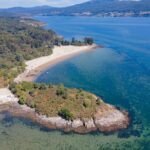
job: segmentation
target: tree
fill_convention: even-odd
[[[74,45],[76,40],[75,40],[74,36],[71,41],[71,44]]]
[[[93,38],[89,37],[85,37],[84,39],[84,43],[87,45],[92,45],[94,42]]]

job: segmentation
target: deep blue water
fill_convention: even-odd
[[[38,77],[37,82],[56,83],[54,84],[64,83],[66,86],[71,87],[83,88],[100,96],[107,102],[124,108],[129,110],[133,116],[133,118],[140,120],[144,124],[143,127],[149,126],[150,120],[150,18],[108,18],[86,17],[37,17],[35,18],[47,23],[46,27],[47,29],[51,28],[59,34],[64,36],[65,38],[69,39],[73,37],[79,38],[83,38],[85,36],[90,36],[94,38],[96,43],[104,46],[106,48],[97,49],[93,51],[85,53],[58,64],[48,69],[44,72]]]

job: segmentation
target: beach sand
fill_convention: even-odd
[[[15,97],[8,88],[4,88],[0,89],[0,105],[6,103],[13,102],[17,102],[18,100],[19,99]]]
[[[74,56],[75,55],[98,48],[99,46],[95,44],[91,45],[83,46],[58,46],[54,47],[53,52],[51,55],[47,56],[45,56],[38,58],[25,62],[26,66],[25,71],[21,74],[16,77],[14,81],[17,83],[24,81],[34,81],[38,75],[50,66],[62,61],[66,59]]]

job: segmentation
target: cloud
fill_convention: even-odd
[[[4,8],[15,7],[21,6],[22,7],[30,7],[44,5],[48,5],[52,6],[59,7],[67,6],[80,3],[88,1],[89,0],[0,0],[0,8]]]

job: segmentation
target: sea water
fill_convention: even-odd
[[[128,111],[129,111],[131,119],[131,126],[126,130],[121,131],[109,134],[99,133],[95,132],[90,134],[82,135],[72,133],[68,134],[58,131],[52,131],[34,124],[28,120],[18,119],[20,118],[14,118],[9,114],[5,113],[0,115],[0,150],[19,150],[68,150],[105,150],[109,149],[118,150],[149,150],[150,148],[150,18],[130,18],[126,17],[122,18],[110,18],[88,17],[45,16],[37,16],[35,18],[46,23],[45,29],[52,29],[57,33],[64,36],[67,40],[73,38],[81,39],[87,36],[93,37],[96,43],[105,47],[103,48],[99,48],[79,55],[57,64],[49,68],[45,71],[37,78],[36,82],[41,82],[57,84],[63,83],[66,87],[72,87],[81,88],[90,92],[92,92],[102,97],[105,101]]]

